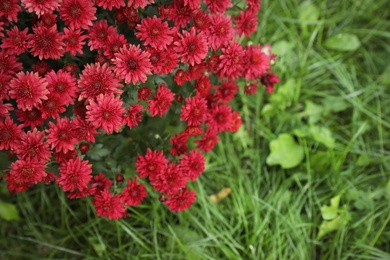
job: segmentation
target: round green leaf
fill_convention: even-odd
[[[344,34],[340,33],[340,34],[335,35],[327,39],[324,44],[326,48],[342,51],[353,51],[357,50],[360,46],[361,44],[357,36],[352,34],[348,34],[346,33]]]

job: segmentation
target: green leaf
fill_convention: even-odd
[[[289,79],[285,84],[277,88],[277,89],[276,93],[272,94],[270,98],[270,102],[271,102],[274,108],[279,108],[279,110],[285,110],[286,107],[290,106],[294,97],[296,88],[298,83],[293,79]]]
[[[288,53],[292,50],[294,46],[292,42],[284,40],[280,41],[279,41],[274,44],[273,44],[272,48],[272,52],[278,55],[279,56],[283,56]]]
[[[316,123],[317,122],[321,119],[323,111],[324,110],[322,106],[316,104],[311,101],[307,100],[305,103],[305,109],[303,113],[304,116],[308,116],[309,118],[309,123],[312,124]]]
[[[333,149],[335,145],[335,140],[332,136],[330,129],[323,127],[313,125],[311,126],[310,127],[310,131],[313,137],[316,141],[321,143],[328,147],[328,148]]]
[[[176,237],[184,247],[186,251],[186,258],[191,260],[194,259],[202,259],[204,258],[205,250],[204,246],[199,243],[203,238],[197,233],[194,231],[185,226],[181,225],[177,225],[172,227],[171,231],[175,234]]]
[[[343,225],[345,221],[344,220],[342,216],[339,216],[330,221],[323,221],[319,228],[319,232],[317,236],[317,239],[319,239],[323,237],[325,235],[333,231],[339,230]]]
[[[96,253],[99,257],[102,257],[104,252],[106,251],[106,247],[102,240],[100,236],[96,236],[98,237],[89,237],[87,238],[89,243],[91,244],[94,249]]]
[[[310,1],[306,1],[302,3],[299,8],[299,20],[306,21],[316,21],[319,19],[320,13],[320,12],[316,5],[315,5]]]
[[[337,196],[331,199],[331,205],[329,206],[325,205],[320,208],[322,217],[326,220],[331,220],[337,217],[339,213],[339,209],[340,195]]]
[[[338,112],[342,111],[346,109],[351,105],[342,98],[334,96],[330,96],[326,98],[325,98],[323,102],[324,106],[325,114],[327,115],[332,112]]]
[[[8,221],[16,220],[20,220],[19,214],[17,209],[16,206],[10,203],[5,202],[1,200],[0,201],[0,217]]]
[[[324,46],[327,48],[340,51],[353,51],[357,50],[360,46],[361,44],[357,36],[353,34],[344,33],[346,34],[344,34],[340,33],[329,38],[325,41]]]
[[[301,163],[304,157],[304,153],[303,149],[300,145],[296,143],[293,137],[289,134],[284,133],[284,134],[279,135],[277,139],[270,142],[270,150],[271,152],[266,161],[268,165],[281,165],[282,168],[286,169],[295,167]]]
[[[103,144],[97,144],[93,146],[92,146],[88,153],[88,155],[91,159],[95,160],[99,160],[103,157],[109,154],[111,152],[108,149],[103,147]]]
[[[318,151],[312,156],[311,157],[311,165],[314,170],[321,171],[326,171],[332,163],[332,154],[328,151]]]

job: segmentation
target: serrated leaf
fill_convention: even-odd
[[[324,220],[331,220],[337,217],[339,212],[339,208],[340,196],[339,194],[331,199],[331,205],[329,206],[325,205],[320,208],[321,214]]]
[[[303,21],[316,21],[319,19],[320,13],[320,12],[316,5],[315,5],[310,1],[306,1],[302,3],[299,8],[299,19]]]
[[[20,220],[19,214],[17,209],[15,205],[10,203],[5,202],[1,200],[0,201],[0,217],[8,221],[16,220]]]
[[[319,228],[319,232],[317,236],[317,239],[319,239],[323,237],[325,235],[333,231],[339,230],[342,226],[344,222],[342,216],[339,216],[330,221],[323,221],[320,226]]]
[[[327,48],[340,51],[354,51],[358,49],[361,45],[359,38],[355,35],[353,34],[343,33],[345,34],[342,33],[332,36],[325,41],[324,46]]]
[[[335,145],[335,139],[334,139],[330,130],[329,128],[311,125],[310,127],[310,131],[313,137],[316,141],[321,143],[328,147],[328,148],[333,149]]]
[[[293,137],[289,134],[284,133],[284,134],[279,135],[277,139],[270,142],[270,150],[271,152],[266,161],[268,165],[279,165],[283,168],[286,169],[295,167],[301,163],[304,157],[304,152],[302,147],[298,144],[296,142]]]

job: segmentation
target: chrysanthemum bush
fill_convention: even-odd
[[[172,212],[188,209],[196,199],[195,191],[188,188],[188,183],[196,180],[205,168],[204,153],[210,152],[219,140],[219,132],[236,132],[241,124],[240,114],[229,105],[239,88],[238,82],[243,83],[245,93],[249,95],[256,93],[258,86],[264,85],[270,94],[279,79],[270,69],[275,57],[270,51],[270,46],[250,45],[243,46],[244,39],[257,30],[257,16],[260,9],[260,0],[252,0],[232,2],[228,0],[180,0],[168,1],[133,0],[2,0],[0,4],[0,139],[0,150],[6,150],[12,162],[2,178],[10,193],[25,191],[38,183],[55,183],[73,200],[92,196],[97,215],[117,219],[128,216],[127,208],[139,205],[147,195],[146,184]]]

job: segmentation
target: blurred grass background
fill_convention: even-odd
[[[243,125],[237,135],[225,134],[216,148],[207,157],[207,170],[192,187],[197,191],[197,202],[187,211],[177,214],[171,212],[155,198],[150,198],[133,212],[130,218],[118,222],[96,217],[90,200],[69,200],[54,185],[37,187],[15,196],[2,195],[5,201],[12,201],[17,205],[22,221],[0,221],[0,259],[136,259],[140,258],[163,259],[390,259],[390,119],[390,10],[388,0],[353,0],[335,1],[319,0],[305,1],[263,0],[258,33],[250,40],[254,43],[271,43],[279,56],[274,71],[282,78],[274,95],[268,96],[263,88],[254,96],[246,97],[241,90],[233,105],[242,113]],[[231,188],[231,194],[216,204],[208,197],[224,188]]]

